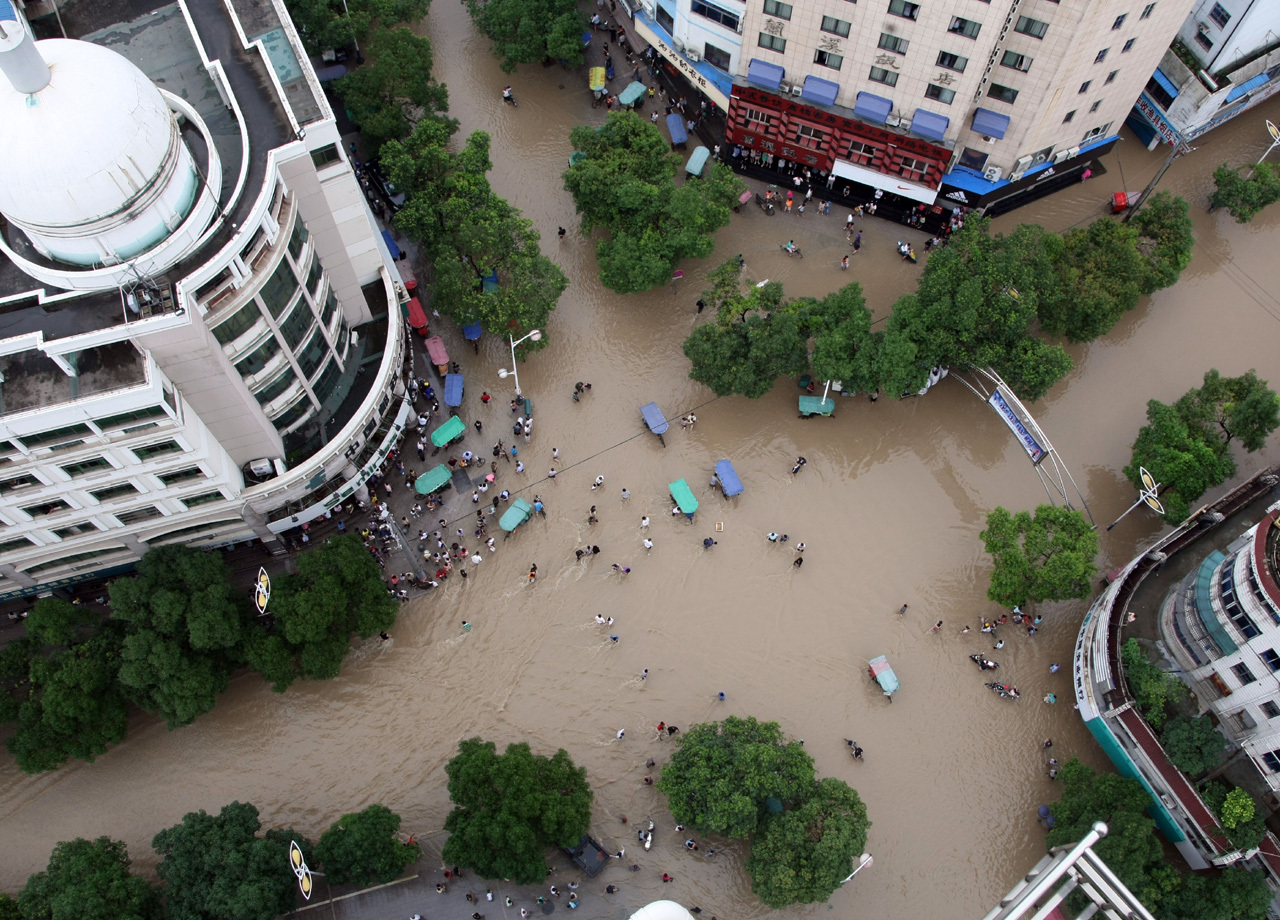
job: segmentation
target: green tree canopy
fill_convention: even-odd
[[[1193,776],[1207,772],[1220,764],[1225,755],[1226,742],[1207,716],[1191,718],[1177,716],[1166,723],[1160,735],[1162,745],[1170,761],[1181,770]]]
[[[389,628],[395,622],[397,602],[389,595],[378,566],[355,534],[330,537],[325,543],[297,557],[298,572],[275,580],[270,609],[275,628],[255,635],[248,646],[248,663],[270,681],[277,692],[283,692],[296,679],[330,679],[338,675],[353,632],[364,639]]]
[[[1169,704],[1176,702],[1185,694],[1185,685],[1149,661],[1136,638],[1130,638],[1121,645],[1121,659],[1125,678],[1143,716],[1153,729],[1160,730],[1167,716],[1166,709]]]
[[[799,806],[764,818],[757,829],[745,867],[752,880],[752,889],[767,906],[777,909],[795,903],[825,902],[855,867],[855,862],[865,849],[867,831],[870,825],[864,805],[857,792],[841,780],[828,777],[817,782],[809,798]]]
[[[0,920],[25,920],[22,914],[18,901],[14,898],[7,894],[0,893]]]
[[[223,807],[217,817],[202,811],[185,814],[182,822],[156,834],[151,844],[161,859],[155,870],[165,884],[164,893],[167,920],[271,920],[295,909],[297,881],[287,859],[289,840],[296,840],[307,854],[310,846],[304,837],[289,829],[273,829],[260,838],[259,810],[249,803],[234,802]]]
[[[1272,898],[1265,876],[1260,870],[1248,870],[1233,866],[1225,869],[1217,876],[1188,873],[1175,893],[1162,902],[1159,920],[1264,920]]]
[[[434,120],[423,120],[405,141],[388,143],[383,150],[383,163],[395,184],[406,192],[408,203],[396,216],[396,224],[417,242],[433,266],[433,307],[460,324],[479,322],[487,333],[520,335],[534,328],[545,329],[547,318],[569,283],[564,273],[538,248],[539,235],[522,213],[492,191],[486,175],[491,168],[489,135],[483,132],[472,133],[461,151],[452,154],[447,147],[454,126]],[[545,335],[539,343],[528,342],[529,349],[544,348],[548,341]],[[498,285],[485,287],[484,279],[496,273]]]
[[[1137,229],[1139,236],[1138,247],[1147,257],[1146,276],[1141,293],[1147,294],[1173,285],[1190,262],[1194,243],[1193,225],[1187,201],[1166,191],[1160,191],[1148,197],[1131,224]]]
[[[1208,782],[1200,790],[1205,801],[1218,817],[1226,835],[1234,846],[1242,850],[1248,850],[1260,845],[1266,834],[1265,816],[1257,810],[1255,803],[1249,793],[1238,787],[1229,788],[1221,782]]]
[[[171,544],[150,550],[139,563],[137,577],[115,579],[109,587],[113,618],[127,625],[118,677],[132,700],[145,710],[164,718],[170,729],[185,725],[214,708],[217,696],[226,688],[230,673],[243,662],[243,647],[249,628],[246,600],[237,596],[230,583],[227,567],[220,555]]]
[[[375,31],[367,47],[368,62],[336,82],[336,88],[353,120],[372,149],[379,149],[386,141],[408,137],[416,122],[425,117],[441,117],[448,107],[446,87],[432,79],[433,52],[429,40],[414,34],[406,27]]]
[[[430,0],[345,0],[287,0],[286,5],[309,53],[317,56],[327,50],[346,48],[354,43],[367,41],[375,24],[387,26],[402,22],[412,22],[425,17]]]
[[[1143,488],[1139,469],[1145,467],[1161,485],[1159,499],[1165,510],[1165,520],[1176,525],[1188,516],[1191,504],[1212,487],[1220,484],[1234,474],[1236,466],[1224,443],[1214,438],[1207,437],[1203,428],[1187,422],[1178,409],[1155,400],[1149,400],[1147,407],[1148,424],[1141,428],[1133,445],[1131,461],[1124,469],[1125,475],[1136,488]]]
[[[614,112],[602,126],[579,126],[571,131],[571,144],[586,155],[564,174],[565,186],[572,193],[585,232],[602,227],[610,234],[596,246],[602,284],[619,293],[633,293],[667,283],[681,259],[708,257],[714,247],[713,233],[729,222],[731,210],[746,186],[731,170],[716,161],[709,164],[701,180],[690,180],[679,186],[674,182],[678,158],[670,152],[666,138],[656,126],[632,112]]]
[[[545,856],[547,845],[572,846],[578,843],[589,827],[593,795],[583,768],[577,767],[562,748],[550,758],[532,753],[527,743],[512,744],[499,756],[493,743],[474,738],[459,743],[459,752],[446,766],[450,799],[454,806],[444,825],[450,836],[441,853],[447,863],[470,867],[483,877],[510,879],[519,885],[543,881],[548,871]]]
[[[1210,199],[1210,211],[1219,207],[1226,207],[1238,223],[1248,223],[1264,208],[1280,199],[1280,171],[1272,164],[1263,162],[1253,167],[1229,168],[1225,163],[1214,171],[1215,190]],[[1245,169],[1253,170],[1248,177],[1242,175]]]
[[[1087,597],[1091,589],[1091,581],[1097,570],[1098,536],[1083,514],[1072,509],[1041,504],[1033,514],[1024,511],[1014,515],[999,506],[987,516],[987,529],[980,535],[994,563],[987,595],[989,599],[1004,606],[1023,605],[1028,603]]]
[[[1072,343],[1089,341],[1109,331],[1123,314],[1137,305],[1147,276],[1147,261],[1138,250],[1138,229],[1104,216],[1083,228],[1068,230],[1056,245],[1050,243],[1057,269],[1057,284],[1040,300],[1038,314],[1043,328],[1050,333],[1067,337]]]
[[[1223,377],[1216,368],[1205,373],[1202,387],[1190,390],[1175,404],[1180,416],[1190,424],[1196,424],[1208,435],[1215,434],[1223,438],[1224,448],[1237,438],[1247,451],[1254,452],[1263,447],[1268,437],[1280,424],[1280,397],[1251,369],[1240,377]]]
[[[125,844],[105,837],[92,841],[79,838],[57,844],[52,851],[47,869],[30,876],[17,901],[25,920],[158,920],[162,915],[156,890],[144,879],[130,872],[130,861]]]
[[[501,60],[502,69],[509,73],[515,71],[517,65],[559,60],[572,69],[584,64],[584,47],[581,37],[589,24],[573,0],[464,0],[472,18],[479,30],[492,41],[494,54]]]
[[[799,743],[786,741],[778,723],[731,716],[722,722],[697,724],[680,737],[677,749],[663,769],[656,787],[667,796],[674,819],[703,833],[732,837],[746,837],[756,830],[767,809],[768,799],[775,798],[785,805],[803,802],[810,796],[814,783],[814,762]]]
[[[417,843],[402,843],[397,836],[401,822],[401,817],[381,804],[373,804],[359,812],[344,815],[322,835],[316,849],[316,855],[331,883],[365,885],[384,884],[395,880],[407,866],[416,861],[421,854]]]

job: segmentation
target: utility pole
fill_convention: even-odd
[[[1152,179],[1140,194],[1134,203],[1132,203],[1122,219],[1122,223],[1128,223],[1151,194],[1167,170],[1175,160],[1196,150],[1198,148],[1191,147],[1179,136],[1177,140],[1172,146],[1171,152]]]

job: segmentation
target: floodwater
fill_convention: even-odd
[[[603,121],[605,109],[591,109],[583,75],[554,67],[503,75],[457,4],[437,3],[425,25],[463,130],[493,134],[493,186],[526,213],[572,281],[549,325],[550,346],[521,365],[521,384],[538,419],[523,481],[504,465],[499,485],[542,494],[549,516],[529,522],[467,579],[404,608],[390,643],[366,642],[352,653],[339,679],[274,695],[255,675],[239,676],[213,713],[172,734],[153,718],[135,718],[128,740],[95,762],[32,778],[0,761],[0,888],[14,889],[44,864],[55,841],[106,834],[125,840],[139,865],[151,865],[150,836],[195,809],[215,810],[233,799],[255,802],[267,823],[290,824],[316,836],[340,814],[379,801],[400,812],[435,862],[449,805],[443,768],[461,738],[525,741],[544,754],[563,746],[587,771],[596,794],[592,830],[608,847],[628,844],[637,820],[657,820],[656,842],[614,906],[588,901],[594,915],[620,916],[661,895],[730,919],[770,914],[749,891],[742,843],[722,847],[713,861],[684,851],[659,794],[642,783],[648,756],[663,761],[671,744],[653,737],[658,720],[682,726],[735,714],[777,720],[813,754],[820,774],[847,779],[868,803],[873,865],[830,899],[838,917],[980,917],[1034,862],[1044,846],[1034,809],[1058,794],[1046,776],[1041,741],[1053,737],[1053,755],[1103,762],[1071,708],[1069,661],[1084,603],[1048,605],[1046,625],[1034,639],[1012,629],[1001,652],[976,630],[961,639],[960,628],[1000,611],[984,598],[988,566],[978,535],[991,507],[1032,508],[1046,493],[1002,421],[953,379],[918,400],[840,399],[834,419],[797,420],[794,385],[783,380],[765,399],[719,398],[690,379],[680,345],[693,326],[701,277],[720,260],[742,252],[752,279],[780,279],[790,295],[821,294],[856,278],[879,318],[921,270],[897,259],[892,242],[914,232],[872,219],[851,272],[838,271],[844,213],[801,218],[746,209],[721,233],[712,259],[686,265],[680,286],[623,298],[602,289],[561,179],[573,124]],[[1199,245],[1181,284],[1143,303],[1101,342],[1071,349],[1079,367],[1032,408],[1084,492],[1101,528],[1133,501],[1121,474],[1149,398],[1175,399],[1212,366],[1234,375],[1253,367],[1276,383],[1280,271],[1273,254],[1280,208],[1243,227],[1204,209],[1213,166],[1258,158],[1267,142],[1261,119],[1280,115],[1276,102],[1225,127],[1167,172],[1163,186],[1191,197]],[[1000,229],[1031,219],[1057,230],[1100,215],[1113,189],[1141,189],[1163,158],[1127,138],[1105,162],[1110,173],[997,221]],[[487,336],[478,358],[460,346],[469,383],[465,414],[500,432],[507,417],[506,344]],[[1102,569],[1118,565],[1161,528],[1138,511],[1102,538]],[[967,655],[978,650],[995,657],[1025,697],[1014,704],[993,697]],[[672,426],[664,446],[642,429],[638,408],[652,399],[672,418],[696,410],[694,430]],[[694,526],[670,515],[666,483],[687,477],[702,505]],[[865,676],[867,659],[887,653],[903,685],[891,706]],[[732,458],[747,491],[727,502],[707,486],[715,460]],[[1275,444],[1240,463],[1243,472],[1277,459]],[[777,246],[792,236],[807,252],[804,261],[786,259]],[[591,542],[603,555],[580,565],[572,550]],[[651,515],[652,552],[641,547],[640,517]],[[790,908],[789,917],[822,917],[826,905]],[[514,82],[519,109],[502,106],[500,89]],[[866,762],[851,762],[843,738],[864,746]],[[543,480],[554,446],[561,450],[555,482]],[[569,398],[576,380],[594,384],[580,404]],[[486,385],[501,397],[484,409],[477,398]],[[797,541],[808,545],[802,570],[792,566]],[[612,631],[593,623],[597,611],[617,618]],[[791,534],[787,547],[765,541],[771,530]],[[600,524],[586,525],[590,505],[599,505]],[[530,563],[539,565],[536,586],[525,584]],[[633,568],[625,578],[611,573],[614,561]],[[809,464],[790,476],[797,453]],[[575,229],[561,244],[556,227]]]

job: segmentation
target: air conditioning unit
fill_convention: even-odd
[[[1016,182],[1022,178],[1023,174],[1022,172],[1015,171],[1010,174],[1009,179],[1010,182]]]
[[[784,94],[792,93],[793,85],[790,81],[782,80],[779,84],[779,91]]]
[[[1003,175],[1003,169],[998,166],[987,166],[984,171],[984,178],[989,181],[994,182],[999,181]]]
[[[1040,165],[1044,163],[1048,160],[1048,155],[1043,153],[1039,153],[1035,155],[1032,165]]]
[[[991,136],[981,135],[981,139],[988,144],[994,144],[995,138]]]
[[[673,37],[672,44],[677,52],[683,53],[685,50],[685,46],[683,42],[679,39]]]
[[[687,50],[686,55],[687,59],[692,62],[696,62],[700,61],[700,54],[693,50]]]
[[[803,88],[801,85],[793,85],[791,92],[792,96],[798,97],[802,94]]]
[[[1210,27],[1207,23],[1201,22],[1198,25],[1198,34],[1208,34],[1210,31]]]
[[[900,113],[894,112],[885,118],[885,124],[891,127],[896,127],[900,125],[902,119]]]
[[[736,31],[739,35],[743,33],[743,24],[740,19],[736,27]]]
[[[651,0],[642,0],[641,6],[646,15],[652,18],[654,14],[654,7]]]
[[[1063,149],[1065,150],[1057,151],[1053,156],[1053,162],[1056,164],[1060,163],[1068,159],[1073,155],[1070,149]]]
[[[1023,156],[1018,159],[1015,164],[1014,169],[1015,172],[1024,172],[1032,163],[1032,156]]]
[[[273,472],[274,468],[270,459],[266,458],[261,458],[250,461],[250,469],[253,475],[260,477],[270,476]]]

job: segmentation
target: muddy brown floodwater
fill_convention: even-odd
[[[537,408],[523,487],[544,496],[549,515],[524,526],[470,577],[404,609],[390,641],[355,648],[337,681],[299,685],[281,697],[253,675],[237,677],[213,713],[174,733],[152,718],[136,717],[127,740],[92,764],[73,763],[50,775],[24,777],[6,755],[0,768],[0,888],[17,889],[60,839],[106,834],[125,840],[139,865],[150,865],[150,836],[198,807],[213,811],[235,798],[259,805],[265,820],[319,834],[338,814],[382,801],[436,854],[448,805],[443,768],[461,738],[527,741],[540,753],[563,747],[587,770],[596,794],[592,830],[608,845],[625,845],[632,832],[618,817],[658,821],[657,842],[611,917],[662,894],[731,919],[770,914],[750,892],[742,843],[723,847],[713,861],[683,851],[659,793],[642,783],[645,759],[670,752],[651,729],[660,720],[683,726],[735,713],[779,720],[815,756],[820,773],[849,780],[868,803],[873,866],[830,899],[838,917],[979,917],[1032,865],[1044,845],[1034,808],[1058,795],[1043,768],[1041,741],[1054,738],[1053,754],[1104,763],[1072,709],[1068,667],[1084,603],[1053,605],[1038,636],[1009,631],[1000,673],[1025,690],[1017,704],[993,698],[967,656],[992,644],[959,628],[999,611],[984,598],[988,565],[977,536],[991,507],[1031,508],[1046,497],[1023,453],[994,414],[952,379],[917,400],[840,399],[834,419],[797,420],[795,387],[784,380],[764,399],[720,398],[690,380],[680,344],[697,321],[693,305],[707,269],[742,252],[750,277],[782,280],[789,295],[822,294],[857,278],[879,317],[921,271],[898,260],[891,245],[910,230],[871,220],[851,272],[838,271],[844,215],[796,217],[745,210],[721,233],[712,259],[687,265],[679,288],[620,298],[598,285],[592,244],[575,231],[561,244],[555,228],[578,226],[562,180],[572,125],[600,121],[578,72],[532,67],[504,76],[458,4],[439,1],[424,24],[464,133],[483,128],[493,136],[493,184],[531,219],[572,282],[549,324],[550,346],[521,365],[521,384]],[[1174,399],[1214,366],[1233,375],[1254,367],[1275,383],[1280,262],[1274,258],[1279,208],[1243,228],[1203,209],[1214,165],[1258,158],[1267,142],[1261,119],[1280,114],[1275,103],[1222,128],[1168,172],[1163,184],[1192,200],[1199,244],[1181,284],[1146,301],[1100,342],[1072,349],[1078,369],[1032,409],[1073,472],[1101,526],[1113,520],[1134,497],[1121,474],[1148,398]],[[1033,220],[1058,230],[1101,214],[1111,190],[1142,187],[1162,159],[1127,137],[1106,160],[1109,174],[998,220],[998,229]],[[480,407],[481,388],[503,395],[507,345],[490,336],[469,362],[465,415],[502,427],[506,400]],[[1152,517],[1136,512],[1102,539],[1104,571],[1160,531]],[[641,429],[638,407],[653,399],[672,417],[696,409],[696,428],[669,432],[665,448]],[[686,476],[702,504],[695,526],[670,516],[666,484]],[[887,653],[903,685],[891,706],[864,676],[867,659]],[[714,462],[731,457],[747,490],[728,502],[707,487]],[[794,550],[765,541],[773,529],[807,542],[806,565],[793,569]],[[602,546],[602,558],[578,565],[572,550],[589,541]],[[777,246],[791,236],[806,250],[804,261],[785,259]],[[841,740],[850,736],[866,748],[866,763],[852,763]],[[598,611],[615,617],[616,646],[593,620]],[[652,516],[653,551],[641,547],[640,516]],[[791,907],[789,917],[822,917],[827,906]],[[1241,471],[1278,459],[1274,441]],[[519,109],[502,106],[500,89],[514,82]],[[581,404],[569,399],[576,380],[594,383]],[[539,481],[560,447],[557,480]],[[809,460],[797,477],[788,473],[797,453]],[[614,561],[633,567],[627,578],[609,574]],[[587,528],[590,504],[600,505],[600,524]],[[541,577],[529,588],[524,575],[535,561]],[[661,870],[677,877],[674,891],[658,882]]]

